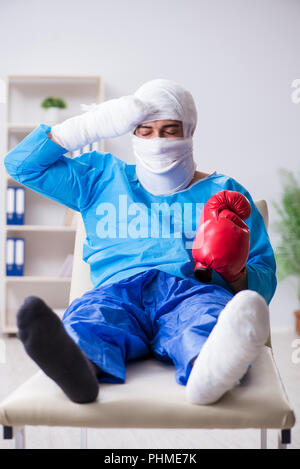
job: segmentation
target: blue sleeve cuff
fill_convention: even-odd
[[[263,266],[247,264],[248,284],[248,289],[258,292],[264,298],[268,305],[269,305],[274,295],[277,285],[277,281],[276,276],[273,270],[261,267]]]
[[[247,272],[247,277],[248,283],[247,288],[260,294],[265,300],[268,305],[269,305],[274,295],[276,289],[277,283],[276,275],[274,273],[271,269],[265,269],[257,265],[246,264]],[[229,285],[218,272],[212,269],[212,278],[211,283],[221,286],[234,295],[234,292]]]

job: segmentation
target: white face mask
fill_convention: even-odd
[[[154,195],[169,195],[177,192],[187,187],[193,178],[196,167],[193,157],[193,146],[192,137],[182,138],[152,138],[148,139],[142,138],[132,135],[133,150],[136,158],[136,170],[137,176],[143,187],[148,191]]]

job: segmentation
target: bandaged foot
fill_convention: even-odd
[[[239,384],[240,380],[246,373],[250,365],[260,353],[269,336],[269,309],[264,299],[257,292],[245,290],[236,294],[227,304],[220,314],[218,321],[204,345],[195,361],[186,386],[186,396],[188,401],[194,404],[210,404],[216,402],[227,392]]]
[[[90,362],[80,349],[66,332],[62,323],[58,317],[40,298],[34,296],[30,296],[25,299],[23,304],[18,311],[17,316],[18,336],[22,342],[27,353],[48,376],[55,381],[69,398],[76,403],[86,403],[94,401],[97,397],[99,390],[99,384]]]
[[[153,106],[149,103],[145,103],[137,97],[131,95],[109,100],[97,105],[91,110],[79,115],[66,120],[59,124],[54,125],[51,130],[52,137],[63,147],[70,151],[76,150],[105,138],[114,138],[125,134],[131,131],[139,124],[144,121],[153,110]]]

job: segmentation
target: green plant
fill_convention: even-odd
[[[278,280],[280,281],[290,276],[296,277],[298,282],[298,298],[300,302],[300,187],[299,182],[292,172],[284,169],[279,169],[279,175],[283,189],[280,203],[272,202],[272,204],[276,210],[280,218],[278,222],[274,222],[274,227],[281,237],[280,242],[275,251],[275,255],[277,266],[277,272]]]
[[[45,109],[47,109],[51,107],[55,107],[63,109],[67,107],[66,103],[63,99],[56,97],[51,96],[46,98],[42,101],[41,106],[42,107]]]

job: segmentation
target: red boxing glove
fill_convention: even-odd
[[[198,230],[193,243],[192,254],[195,261],[195,276],[201,281],[207,282],[211,280],[212,274],[212,268],[216,271],[228,282],[235,282],[245,271],[245,266],[248,258],[250,245],[250,232],[248,226],[242,221],[250,217],[251,210],[251,206],[247,198],[239,192],[226,190],[217,193],[210,198],[205,205],[201,214]]]

